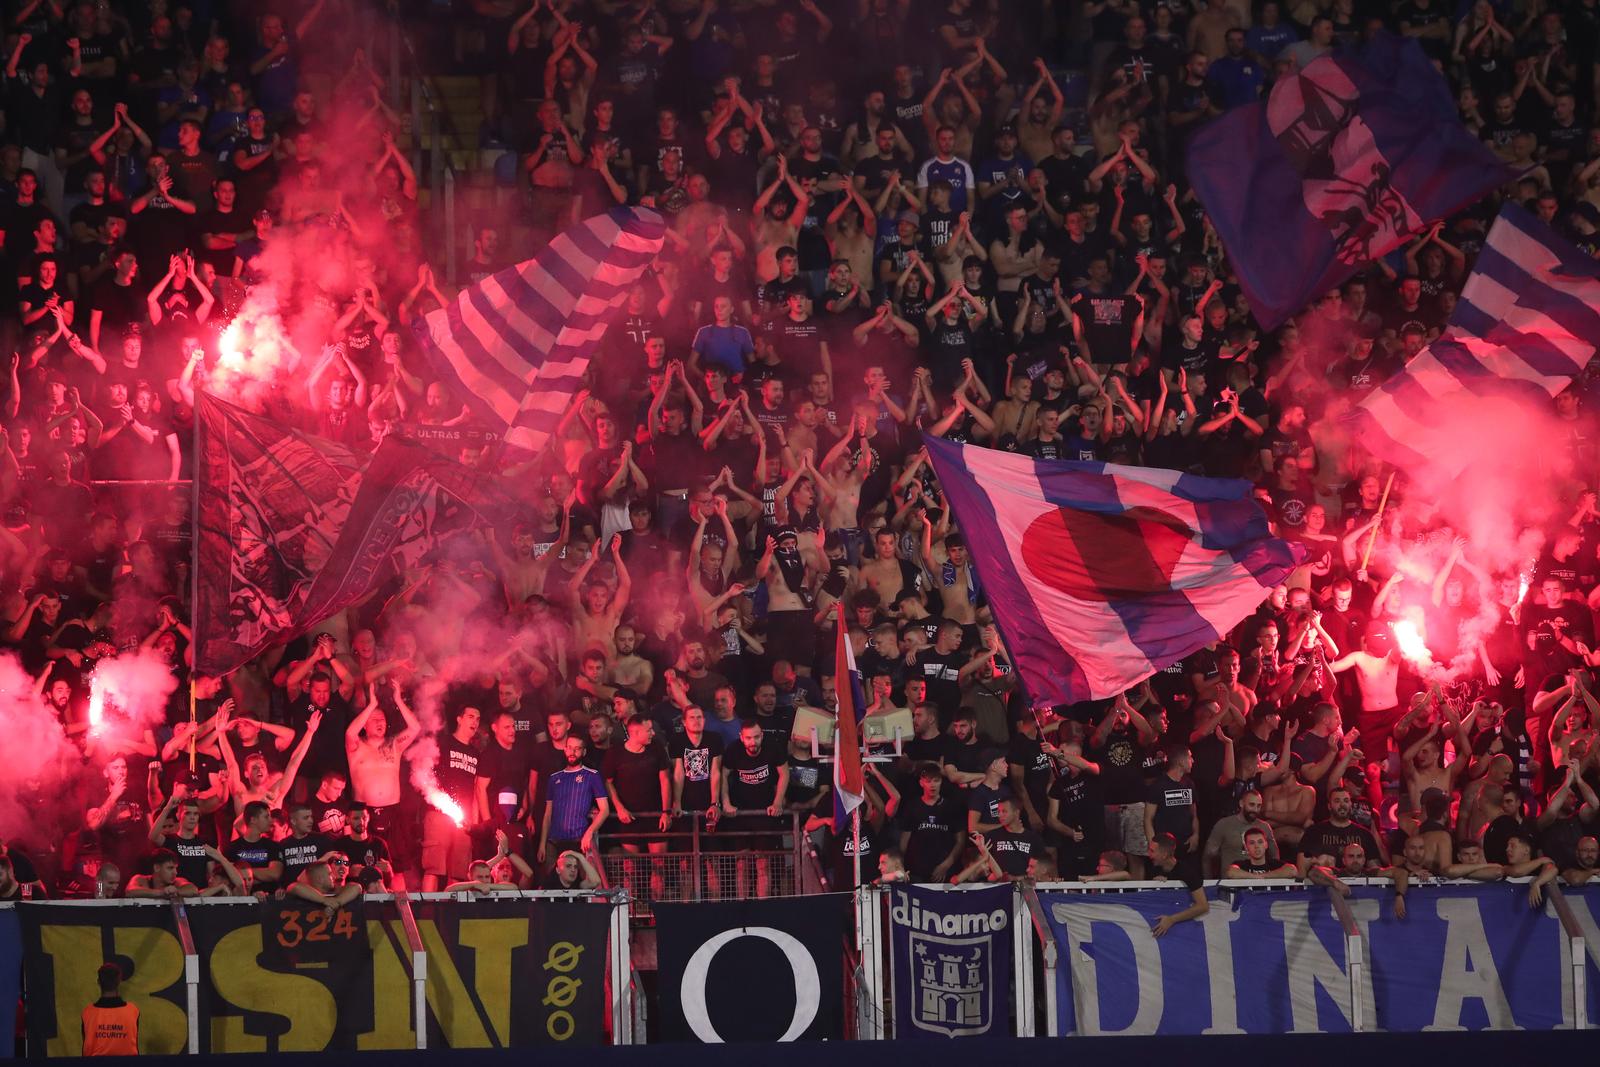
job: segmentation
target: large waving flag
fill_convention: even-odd
[[[1458,474],[1475,455],[1469,444],[1482,429],[1509,413],[1500,405],[1532,399],[1543,403],[1566,388],[1595,355],[1600,342],[1600,265],[1522,208],[1508,202],[1493,225],[1445,331],[1397,375],[1368,395],[1356,413],[1358,435],[1372,452],[1415,473],[1427,465],[1445,474]]]
[[[546,444],[586,373],[591,356],[632,286],[663,247],[664,222],[650,209],[619,207],[562,232],[532,259],[502,271],[463,291],[447,306],[429,313],[416,328],[423,351],[442,381],[467,403],[479,420],[514,446],[536,452]]]
[[[951,507],[965,537],[995,618],[1035,706],[1111,697],[1222,637],[1249,614],[1305,557],[1303,548],[1271,537],[1249,482],[1206,478],[1165,470],[1083,462],[1047,461],[930,437],[925,443]]]
[[[836,832],[842,832],[848,818],[864,801],[864,777],[860,740],[860,724],[865,715],[866,703],[863,684],[848,634],[848,626],[842,602],[838,606],[835,680],[837,697],[837,709],[834,745],[834,811]]]
[[[225,675],[267,648],[293,638],[368,594],[388,572],[392,561],[409,568],[452,534],[512,516],[523,506],[508,483],[460,465],[419,444],[391,436],[371,456],[292,429],[202,393],[196,406],[202,444],[195,463],[199,504],[195,670],[212,675]]]
[[[1510,170],[1463,126],[1446,83],[1415,41],[1381,34],[1359,49],[1322,56],[1294,75],[1280,80],[1264,101],[1236,109],[1205,126],[1193,137],[1188,154],[1188,177],[1222,239],[1258,321],[1271,330],[1370,260],[1383,256],[1435,221],[1474,201],[1511,177]]]

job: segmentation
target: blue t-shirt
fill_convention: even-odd
[[[1224,108],[1230,109],[1258,100],[1258,91],[1266,81],[1266,70],[1252,58],[1225,56],[1211,63],[1207,75],[1221,90]]]
[[[940,179],[949,183],[951,190],[949,211],[958,214],[968,209],[970,191],[975,183],[972,168],[963,160],[955,156],[948,162],[942,162],[935,156],[924,163],[918,177],[919,186],[925,187]]]
[[[1270,28],[1259,26],[1253,27],[1246,32],[1246,47],[1269,60],[1274,60],[1283,49],[1299,40],[1298,34],[1292,26],[1286,23],[1281,22]]]
[[[743,326],[735,324],[726,326],[712,324],[698,328],[692,343],[692,350],[701,358],[702,366],[711,365],[722,367],[732,376],[742,374],[750,357],[754,355],[754,345],[749,331]]]
[[[547,795],[552,808],[549,835],[550,841],[572,841],[580,839],[588,828],[596,801],[609,798],[599,772],[587,767],[581,766],[577,768],[566,768],[551,775]]]

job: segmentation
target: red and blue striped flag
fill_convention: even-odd
[[[429,313],[416,328],[424,355],[447,388],[465,401],[479,421],[503,435],[506,444],[536,452],[546,444],[584,378],[592,354],[634,283],[663,247],[664,222],[650,209],[619,207],[562,232],[532,259],[502,271],[462,291],[449,305]]]
[[[860,724],[865,714],[866,702],[862,680],[849,639],[847,622],[841,602],[838,606],[835,685],[837,696],[837,717],[834,741],[834,815],[836,831],[842,832],[846,821],[864,799],[864,774],[861,755]]]
[[[1165,470],[1089,462],[1050,461],[928,437],[924,441],[1013,660],[1035,707],[1112,697],[1225,636],[1306,558],[1304,548],[1273,537],[1247,481],[1206,478]]]
[[[1545,405],[1585,369],[1600,345],[1600,265],[1523,208],[1508,202],[1494,223],[1444,332],[1392,378],[1368,395],[1355,414],[1357,434],[1372,452],[1416,474],[1428,468],[1453,477],[1477,457],[1474,445],[1484,440],[1483,429],[1502,418],[1517,418],[1516,405],[1530,401]]]

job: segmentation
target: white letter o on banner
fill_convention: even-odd
[[[706,986],[710,964],[718,952],[734,939],[746,936],[764,938],[779,948],[788,960],[795,981],[795,1010],[788,1028],[778,1041],[789,1042],[797,1040],[814,1021],[820,1006],[820,979],[815,962],[800,941],[786,932],[768,927],[744,927],[719,933],[699,947],[689,959],[681,979],[680,998],[686,1021],[696,1036],[705,1043],[725,1043],[709,1019],[706,998]]]

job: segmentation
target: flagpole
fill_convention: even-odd
[[[189,677],[189,720],[191,728],[188,743],[188,760],[190,773],[194,774],[197,764],[197,700],[196,671],[199,661],[199,635],[201,631],[198,606],[199,593],[200,533],[200,471],[203,458],[201,447],[201,407],[204,367],[203,362],[191,380],[194,399],[193,410],[191,477],[191,548],[190,597],[190,645],[191,667]]]
[[[1391,470],[1388,476],[1377,511],[1374,518],[1372,528],[1362,558],[1361,569],[1366,571],[1372,553],[1395,476],[1395,471]]]
[[[854,856],[854,880],[856,888],[861,885],[861,854],[860,847],[861,841],[860,837],[861,831],[861,809],[864,803],[855,808],[852,813]]]

